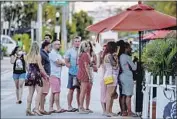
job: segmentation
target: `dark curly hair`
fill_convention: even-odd
[[[18,49],[19,48],[21,47],[17,46],[13,49],[13,50],[11,54],[10,55],[10,56],[15,55]]]

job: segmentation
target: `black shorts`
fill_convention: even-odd
[[[77,88],[80,89],[80,86],[73,86],[73,78],[77,76],[69,74],[67,87],[69,89],[73,89]]]

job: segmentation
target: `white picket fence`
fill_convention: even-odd
[[[172,81],[172,76],[169,77],[169,82],[167,85],[166,81],[167,81],[165,76],[163,76],[163,79],[160,79],[159,76],[155,77],[154,77],[150,74],[152,73],[146,72],[145,77],[145,87],[143,91],[143,107],[142,118],[146,119],[148,118],[152,119],[159,118],[163,118],[163,114],[164,108],[168,103],[169,102],[175,100],[176,100],[176,89],[175,80],[177,80],[176,77],[174,81]],[[153,96],[153,87],[156,87],[156,96],[154,99]],[[160,85],[160,80],[163,80],[163,83],[161,84]],[[157,80],[154,79],[156,78]],[[157,83],[152,83],[155,82]],[[165,95],[166,93],[166,97]],[[166,89],[168,90],[165,90]],[[170,97],[170,100],[169,99]]]

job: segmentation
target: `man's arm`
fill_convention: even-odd
[[[70,63],[70,55],[71,57],[69,50],[68,50],[65,55],[65,63],[68,68],[70,68],[71,64]]]
[[[58,60],[54,62],[59,66],[65,66],[65,62],[61,59],[56,59]]]
[[[65,58],[65,64],[69,69],[71,65],[69,61],[69,58]]]
[[[58,66],[62,66],[66,64],[65,63],[62,59],[62,57],[56,57],[56,55],[51,53],[49,55],[49,59],[53,62]]]

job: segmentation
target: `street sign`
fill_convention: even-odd
[[[63,6],[68,5],[68,1],[58,1],[52,0],[49,2],[51,5],[58,6]]]

